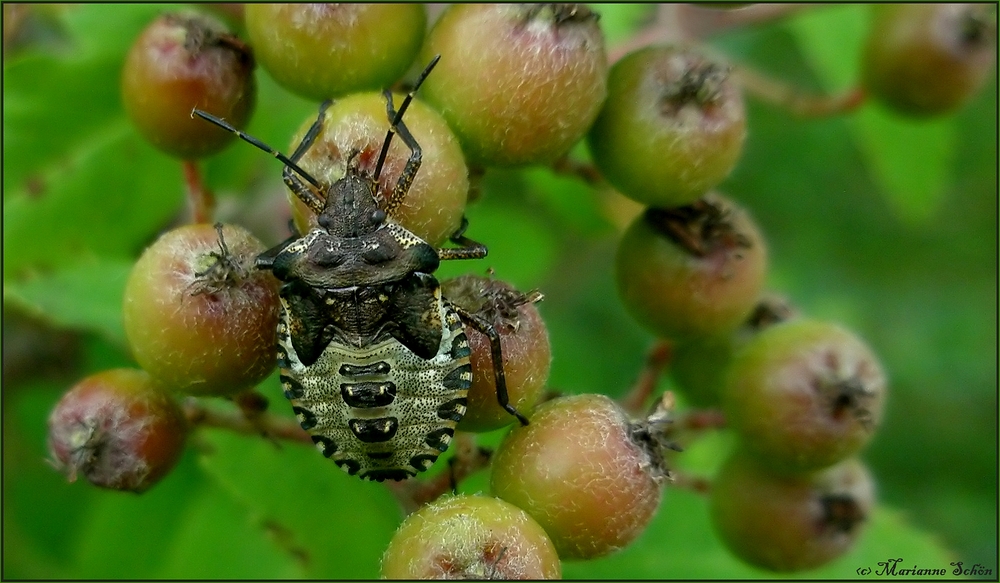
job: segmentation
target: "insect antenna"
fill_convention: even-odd
[[[377,181],[384,164],[392,138],[396,132],[396,127],[401,122],[403,115],[409,106],[416,92],[440,59],[440,54],[434,57],[422,72],[416,81],[413,88],[405,97],[398,110],[393,117],[379,156],[373,176],[375,181]],[[391,93],[389,93],[389,105],[391,111]]]
[[[270,154],[287,166],[293,170],[313,186],[322,190],[323,186],[314,178],[289,158],[256,138],[245,133],[237,129],[222,119],[198,109],[192,109],[192,117],[195,115],[220,127],[235,134],[245,141],[258,148]]]

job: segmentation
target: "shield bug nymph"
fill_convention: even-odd
[[[447,447],[464,412],[472,377],[470,353],[463,322],[489,335],[494,363],[502,363],[499,335],[486,320],[447,301],[433,273],[442,260],[484,258],[488,248],[464,236],[465,224],[450,238],[457,247],[435,248],[393,220],[393,212],[400,207],[421,164],[422,149],[401,119],[420,85],[438,61],[439,55],[430,62],[396,111],[390,91],[384,91],[389,127],[373,172],[360,170],[350,155],[344,177],[325,185],[298,166],[297,161],[309,150],[322,130],[328,101],[320,106],[319,116],[289,158],[211,115],[195,109],[193,113],[240,136],[244,140],[276,157],[284,164],[283,181],[318,217],[318,226],[301,236],[297,234],[257,257],[256,267],[270,270],[282,283],[277,352],[282,385],[303,428],[309,432],[320,451],[348,473],[376,481],[405,479],[427,469]],[[384,206],[377,204],[378,181],[391,141],[397,133],[411,153]],[[529,421],[509,403],[502,364],[494,364],[498,403],[524,425]]]

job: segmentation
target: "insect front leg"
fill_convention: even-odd
[[[320,105],[317,118],[298,145],[290,158],[293,162],[298,162],[301,157],[314,143],[323,127],[323,123],[327,109],[333,104],[332,100],[327,100]]]
[[[387,153],[388,145],[393,134],[397,133],[411,152],[406,164],[396,183],[384,209],[386,213],[391,215],[394,210],[400,206],[411,185],[422,162],[422,150],[417,142],[394,109],[392,93],[387,90],[383,93],[386,100],[387,114],[391,124],[388,136],[383,147],[383,154]],[[404,104],[412,97],[412,90]],[[380,164],[383,160],[383,155],[380,154]],[[378,167],[377,172],[382,168]]]
[[[470,312],[454,304],[453,307],[464,322],[485,335],[489,338],[492,358],[497,399],[500,406],[506,411],[517,418],[522,425],[528,425],[529,421],[526,417],[516,410],[514,406],[510,404],[506,384],[506,380],[503,365],[502,351],[499,334],[493,325],[479,315]]]

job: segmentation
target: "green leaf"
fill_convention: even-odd
[[[922,225],[937,217],[946,199],[953,178],[951,171],[954,159],[957,134],[953,117],[947,117],[932,121],[916,122],[903,119],[876,105],[871,105],[861,110],[851,124],[868,163],[870,171],[899,217],[909,224]]]
[[[642,22],[649,20],[656,9],[654,5],[644,4],[625,3],[621,4],[590,4],[591,8],[600,14],[599,24],[605,38],[607,46],[612,46],[628,38]]]
[[[90,255],[123,259],[135,256],[140,248],[150,240],[151,234],[162,228],[179,209],[183,196],[180,165],[147,146],[121,119],[118,124],[111,126],[101,140],[91,137],[91,143],[75,152],[73,160],[66,160],[59,172],[43,177],[42,182],[48,184],[41,192],[31,195],[21,190],[4,199],[4,277],[21,276],[33,269],[71,265]]]
[[[957,133],[953,116],[931,121],[914,121],[897,116],[875,103],[869,103],[850,119],[850,124],[856,143],[866,158],[868,169],[900,219],[915,225],[925,224],[935,217],[943,204],[953,178],[951,172],[956,147]],[[848,5],[805,11],[789,21],[788,27],[795,34],[800,47],[828,91],[839,92],[859,83],[862,46],[867,29],[868,6]]]
[[[4,288],[4,300],[58,327],[95,332],[120,346],[127,346],[122,321],[122,305],[124,289],[132,267],[131,262],[110,260],[91,260],[82,262],[51,273],[33,275],[19,280],[7,282]]]
[[[66,162],[77,157],[74,153],[81,148],[88,149],[91,141],[106,135],[108,126],[115,125],[124,118],[120,97],[120,74],[127,49],[144,26],[169,5],[108,5],[73,6],[61,12],[72,49],[62,54],[26,53],[4,63],[4,199],[14,191],[28,188],[27,182],[46,184],[58,179]]]
[[[398,505],[385,486],[346,475],[312,447],[288,443],[278,446],[263,439],[254,439],[221,431],[203,431],[201,436],[210,448],[201,458],[202,465],[224,489],[249,508],[256,528],[262,530],[266,528],[276,533],[285,552],[296,557],[306,577],[341,578],[377,578],[381,555],[402,518]]]

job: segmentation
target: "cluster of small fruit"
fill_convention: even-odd
[[[674,347],[672,375],[682,392],[692,404],[722,408],[740,443],[711,486],[711,508],[717,532],[733,553],[748,562],[777,572],[815,568],[848,549],[872,503],[871,480],[858,461],[844,461],[868,441],[880,418],[885,383],[877,358],[852,334],[830,323],[793,319],[791,309],[778,299],[760,298],[768,260],[763,237],[746,210],[712,190],[728,175],[739,158],[746,130],[742,96],[727,66],[696,48],[647,48],[623,57],[609,72],[609,97],[588,137],[597,167],[622,194],[649,206],[634,220],[622,238],[616,259],[617,283],[623,303],[638,322]]]
[[[265,248],[253,235],[238,226],[186,225],[165,233],[139,258],[128,280],[123,313],[127,336],[140,369],[119,369],[98,373],[81,381],[63,396],[49,418],[49,447],[55,463],[73,479],[79,474],[98,487],[143,492],[167,474],[180,458],[190,427],[177,395],[230,395],[254,385],[273,371],[272,339],[277,321],[277,283],[267,274],[254,272],[253,260]],[[129,53],[122,76],[123,101],[134,126],[156,146],[179,158],[191,160],[215,153],[231,141],[224,131],[206,132],[203,124],[189,118],[193,104],[211,109],[238,123],[245,123],[255,104],[254,61],[249,48],[216,20],[189,12],[161,16],[142,33]]]

